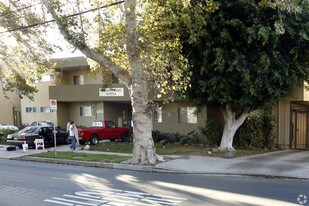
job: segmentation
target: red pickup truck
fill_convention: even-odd
[[[96,145],[100,140],[109,139],[110,141],[114,141],[117,139],[119,139],[123,141],[129,141],[130,136],[132,131],[128,128],[121,127],[117,127],[113,121],[107,120],[97,120],[93,122],[92,127],[84,128],[79,128],[78,130],[79,140],[80,144],[84,144],[88,142],[92,145]]]

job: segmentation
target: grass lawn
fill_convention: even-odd
[[[104,154],[93,154],[78,152],[59,152],[55,153],[50,151],[51,152],[47,152],[36,154],[32,154],[28,156],[33,157],[49,158],[60,159],[73,160],[86,161],[103,162],[112,163],[119,163],[130,159],[130,157],[124,156]],[[208,156],[208,151],[207,147],[198,145],[191,145],[169,144],[165,145],[159,144],[155,144],[157,154],[162,155],[191,155]],[[123,153],[127,153],[131,154],[133,149],[133,144],[128,143],[116,142],[110,142],[106,143],[100,143],[94,146],[90,146],[90,150],[94,151],[111,152]],[[272,150],[254,149],[236,149],[236,157],[246,156],[266,153]],[[212,153],[212,156],[217,157],[224,157],[226,153],[218,151]]]
[[[207,155],[207,148],[203,146],[195,145],[188,145],[172,144],[164,145],[157,143],[156,142],[155,146],[157,154],[162,155]],[[109,142],[107,143],[101,143],[94,146],[89,147],[93,151],[116,152],[123,153],[132,153],[133,148],[133,144],[128,143],[116,142]]]
[[[157,154],[162,155],[193,155],[206,156],[208,155],[208,151],[207,147],[199,145],[190,145],[170,144],[164,145],[157,143],[156,142],[155,146]],[[133,144],[128,143],[116,142],[109,142],[107,143],[102,143],[89,147],[94,151],[114,152],[125,153],[132,153],[133,148]],[[236,149],[236,157],[253,155],[267,153],[267,152],[271,152],[271,150],[259,149]],[[224,156],[225,152],[221,152],[217,151],[219,152],[213,152],[213,156],[222,157]]]
[[[31,157],[51,158],[56,159],[76,160],[83,161],[103,162],[110,163],[119,163],[128,160],[130,157],[115,155],[95,154],[90,154],[75,152],[57,152],[56,154],[53,152],[50,151],[48,152],[28,155]]]

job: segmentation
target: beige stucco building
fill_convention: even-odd
[[[128,89],[115,78],[111,75],[106,74],[106,77],[101,74],[92,74],[87,62],[84,57],[70,57],[72,58],[53,59],[57,63],[55,69],[57,75],[54,79],[52,76],[47,75],[44,81],[36,84],[39,91],[35,96],[33,102],[26,98],[21,101],[22,115],[23,124],[29,124],[34,121],[45,120],[53,121],[60,127],[65,128],[68,120],[71,119],[75,121],[76,125],[81,126],[90,126],[94,120],[101,119],[108,119],[114,121],[118,126],[131,127],[132,111]],[[206,118],[206,109],[199,115],[194,114],[194,107],[187,103],[181,102],[175,102],[167,105],[163,105],[154,111],[153,130],[159,130],[163,132],[177,132],[182,134],[186,134],[200,126],[204,125]],[[103,78],[111,78],[111,88],[101,92]],[[49,107],[51,98],[57,100],[57,112],[50,111]]]
[[[55,68],[58,74],[56,78],[52,76],[46,76],[45,81],[37,84],[39,91],[35,96],[34,101],[31,101],[25,98],[21,102],[21,111],[23,124],[29,124],[34,121],[43,120],[49,120],[64,128],[68,120],[71,119],[75,121],[77,125],[90,126],[93,120],[100,119],[108,119],[113,120],[118,126],[131,127],[131,107],[128,89],[115,78],[111,75],[105,77],[101,74],[91,74],[87,61],[82,57],[70,57],[72,58],[53,59],[57,64]],[[295,90],[292,96],[285,101],[280,103],[273,109],[273,113],[276,123],[276,132],[278,136],[278,146],[283,149],[291,148],[300,149],[309,149],[309,94],[304,85]],[[208,114],[212,113],[205,108],[197,117],[194,113],[194,107],[187,103],[179,101],[164,105],[154,111],[153,129],[165,132],[177,132],[182,134],[186,134],[204,125]],[[103,92],[99,90],[101,89],[103,78],[112,78],[111,90]],[[57,100],[57,112],[51,112],[49,108],[49,102],[51,98]]]
[[[1,107],[0,118],[0,123],[4,124],[8,124],[18,126],[22,125],[21,124],[21,100],[17,94],[17,93],[8,92],[5,94],[3,93],[1,87],[0,90],[1,90],[0,97],[0,103]],[[7,99],[6,97],[7,95]]]

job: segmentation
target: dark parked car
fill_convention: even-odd
[[[6,143],[9,145],[14,145],[19,147],[22,148],[22,143],[23,145],[25,141],[29,146],[30,147],[35,147],[34,140],[37,139],[44,139],[45,146],[46,145],[54,145],[54,131],[53,133],[54,128],[50,126],[29,126],[14,134],[9,134],[7,137]],[[63,131],[62,131],[56,129],[56,139],[57,145],[60,144],[66,144],[68,141],[68,133]]]

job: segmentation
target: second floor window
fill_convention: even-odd
[[[82,75],[77,75],[73,77],[74,81],[74,85],[84,85],[84,76]]]
[[[119,83],[119,81],[117,77],[113,74],[112,75],[112,83]]]

